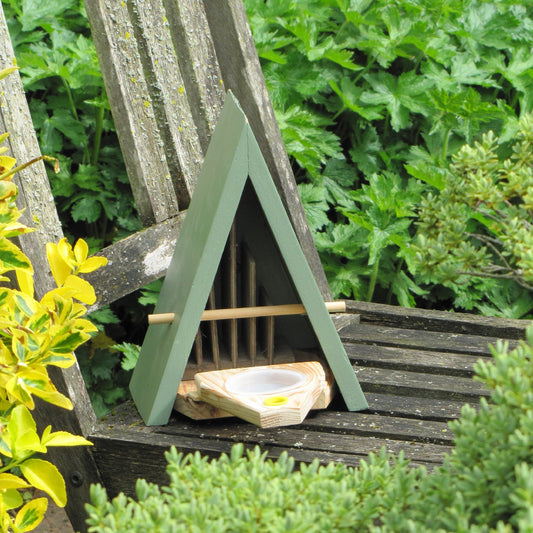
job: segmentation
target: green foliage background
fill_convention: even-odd
[[[266,81],[319,253],[335,296],[410,306],[471,311],[515,318],[531,315],[533,296],[514,280],[471,276],[466,284],[446,283],[420,269],[415,260],[417,235],[427,230],[418,224],[420,206],[443,188],[449,178],[451,157],[466,143],[471,144],[492,129],[498,137],[497,153],[505,158],[517,130],[518,118],[533,110],[533,3],[525,0],[244,0]],[[140,229],[82,0],[2,0],[42,152],[61,158],[61,173],[49,176],[66,235],[72,239],[83,237],[95,250]],[[116,342],[140,343],[145,310],[138,303],[139,293],[92,316],[102,331],[85,353],[77,354],[101,414],[126,392],[127,370],[135,359],[130,344],[121,345],[109,356],[109,348]],[[152,304],[158,296],[151,286],[144,291],[143,304]]]
[[[296,166],[300,192],[334,295],[413,306],[482,310],[488,314],[515,315],[506,301],[491,302],[493,293],[502,283],[480,278],[466,287],[456,286],[448,288],[419,277],[411,264],[417,207],[426,191],[441,187],[448,174],[449,157],[464,144],[472,142],[491,129],[501,136],[502,144],[510,140],[516,131],[517,117],[532,110],[532,75],[533,5],[527,1],[453,0],[447,3],[430,0],[246,0],[251,26],[287,149]],[[515,288],[511,282],[503,289],[510,294]]]

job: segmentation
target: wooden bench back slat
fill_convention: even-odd
[[[139,48],[135,38],[136,33],[129,16],[126,2],[116,2],[91,0],[86,6],[97,51],[116,127],[138,212],[142,222],[147,226],[178,214],[178,199],[173,185],[170,179],[170,170],[168,165],[163,142],[160,136],[150,89],[150,82],[146,79],[143,66],[139,54]]]
[[[224,83],[222,78],[214,45],[201,0],[163,0],[174,46],[177,55],[186,93],[195,122],[203,155],[207,150],[209,140],[216,124],[225,95]],[[166,79],[167,74],[163,72],[162,81]]]
[[[162,138],[173,184],[177,191],[180,210],[187,209],[207,146],[224,99],[224,89],[213,45],[210,39],[204,13],[194,2],[170,1],[167,10],[162,2],[146,2],[142,0],[134,0],[128,4],[135,31],[135,36],[149,89],[160,134]]]

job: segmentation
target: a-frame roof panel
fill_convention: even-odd
[[[219,265],[232,223],[243,200],[243,192],[248,179],[261,206],[255,216],[249,217],[249,224],[268,225],[270,232],[261,232],[263,242],[249,242],[250,247],[275,246],[279,252],[268,266],[280,272],[279,281],[288,297],[304,305],[308,314],[304,323],[311,327],[349,409],[358,410],[366,408],[367,404],[356,377],[323,301],[321,294],[295,234],[257,143],[242,111],[232,95],[228,95],[209,148],[161,293],[155,313],[175,312],[174,322],[169,325],[150,325],[130,386],[134,400],[147,425],[165,424],[170,416],[178,387],[184,372],[205,305]],[[302,339],[306,337],[304,326]]]

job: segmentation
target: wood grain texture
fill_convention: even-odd
[[[318,361],[281,364],[241,369],[231,369],[197,374],[195,378],[199,399],[205,402],[261,427],[275,427],[298,424],[302,422],[308,413],[319,401],[321,408],[325,408],[328,402],[318,400],[325,397],[330,398],[331,383],[327,383],[325,370]],[[250,394],[231,390],[225,385],[232,378],[245,378],[247,372],[252,372],[256,377],[258,372],[263,372],[265,376],[277,369],[293,371],[305,376],[306,382],[288,391]],[[275,400],[269,403],[268,399]]]
[[[86,0],[85,5],[101,68],[104,81],[137,209],[142,222],[147,226],[178,214],[178,199],[171,178],[171,174],[155,114],[154,101],[150,88],[151,80],[146,76],[144,66],[140,53],[140,46],[135,37],[140,33],[132,21],[128,9],[132,2],[116,2],[112,0]]]
[[[403,452],[413,465],[424,465],[430,470],[440,464],[453,443],[453,436],[446,422],[458,418],[465,403],[477,406],[480,397],[488,395],[479,382],[472,380],[473,363],[479,358],[489,359],[488,343],[496,340],[484,323],[480,329],[476,316],[471,319],[473,326],[463,335],[456,331],[469,322],[465,316],[458,317],[455,325],[453,313],[435,314],[428,323],[435,325],[435,332],[416,328],[418,323],[400,320],[396,327],[391,327],[397,308],[380,324],[361,313],[361,328],[351,327],[343,330],[344,345],[364,390],[369,406],[367,411],[349,413],[339,396],[326,410],[312,411],[301,424],[289,427],[259,428],[233,418],[196,422],[176,413],[166,426],[148,428],[139,423],[139,415],[131,404],[124,404],[106,423],[112,427],[112,434],[98,432],[95,436],[97,460],[106,473],[127,467],[117,450],[126,450],[140,442],[142,453],[132,467],[140,473],[143,460],[157,471],[162,472],[164,467],[161,451],[166,446],[175,445],[186,452],[194,446],[212,458],[230,450],[233,443],[242,441],[247,448],[258,445],[274,459],[285,450],[298,462],[309,462],[316,458],[323,463],[338,461],[355,466],[371,451],[378,451],[383,447],[394,453]],[[513,327],[524,332],[528,321],[515,321]],[[114,475],[113,489],[127,489]],[[393,346],[394,339],[410,339],[403,345]],[[137,451],[133,448],[130,453],[136,456]],[[444,317],[451,323],[445,326]]]
[[[364,317],[364,322],[384,326],[400,327],[438,332],[469,334],[473,335],[498,337],[508,339],[523,339],[525,335],[525,320],[488,317],[464,313],[459,313],[427,309],[409,308],[369,302],[353,301],[347,301],[348,311],[352,313],[357,313]]]
[[[185,218],[186,212],[180,214],[119,241],[105,248],[95,255],[107,257],[108,263],[105,267],[83,276],[95,287],[97,299],[96,303],[90,307],[90,311],[97,309],[143,287],[152,281],[159,279],[165,276],[173,254],[176,241]]]

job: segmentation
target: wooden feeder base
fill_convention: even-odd
[[[257,367],[240,368],[198,373],[193,381],[181,381],[174,407],[179,412],[193,419],[200,420],[236,416],[261,427],[276,427],[301,423],[311,409],[323,409],[328,406],[334,395],[334,381],[332,375],[317,361],[279,364]],[[293,370],[304,376],[302,383],[287,391],[267,393],[236,392],[226,387],[227,380],[235,376],[243,376],[243,372],[263,370]]]

